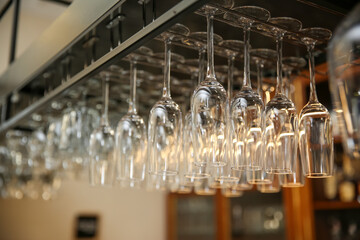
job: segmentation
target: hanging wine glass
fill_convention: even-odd
[[[221,192],[224,197],[232,198],[237,197],[239,197],[243,195],[243,192],[242,191],[235,188],[230,187],[228,188],[223,188],[222,187]]]
[[[250,50],[250,54],[255,61],[256,66],[257,70],[257,92],[259,96],[263,99],[264,99],[263,94],[263,73],[265,66],[270,67],[271,67],[271,62],[270,60],[276,59],[278,53],[274,50],[265,48],[259,48],[257,49],[252,49]]]
[[[13,169],[13,165],[10,153],[8,148],[3,146],[0,146],[0,198],[5,198],[9,197],[9,190],[8,190],[12,175]]]
[[[236,56],[238,56],[242,51],[244,47],[244,42],[239,40],[224,40],[219,43],[219,46],[224,47],[225,51],[222,50],[224,49],[218,49],[221,51],[217,51],[221,54],[223,52],[228,61],[228,67],[227,65],[228,72],[227,81],[227,93],[230,100],[233,96],[233,88],[234,68],[234,63]]]
[[[183,35],[189,35],[189,29],[183,25],[179,24],[175,24],[166,32],[162,34],[165,44],[165,57],[163,91],[162,97],[153,107],[150,112],[149,118],[148,139],[148,168],[150,175],[157,175],[165,178],[167,177],[171,178],[177,175],[179,170],[179,157],[181,152],[182,124],[182,116],[179,106],[171,99],[170,88],[170,74],[171,52],[171,43],[175,37],[175,33],[179,33]]]
[[[279,174],[269,174],[271,180],[269,183],[265,183],[257,184],[257,190],[262,193],[275,193],[280,192],[281,188],[282,181],[281,180],[282,176]]]
[[[96,185],[105,186],[109,186],[113,185],[115,178],[115,166],[114,149],[115,143],[114,132],[112,128],[110,127],[108,117],[109,89],[110,74],[107,72],[102,72],[101,76],[103,80],[103,98],[101,122],[100,127],[93,131],[90,137],[90,143],[89,147],[90,153],[90,184],[96,186]]]
[[[254,21],[244,17],[238,17],[228,13],[223,17],[230,20],[235,20],[243,27],[244,35],[244,76],[241,90],[235,95],[231,102],[230,109],[231,134],[230,139],[232,145],[230,150],[233,167],[234,170],[241,171],[246,171],[250,175],[246,177],[250,183],[256,183],[264,181],[263,169],[264,165],[261,158],[262,134],[262,114],[264,106],[262,100],[259,95],[254,92],[251,87],[250,70],[250,58],[249,51],[250,29]],[[241,14],[247,15],[266,22],[270,17],[270,12],[263,8],[252,6],[236,7],[233,10]]]
[[[197,179],[194,186],[194,190],[195,194],[202,196],[208,196],[215,195],[216,193],[216,189],[210,187],[209,180],[209,178],[203,178],[201,179]]]
[[[207,19],[207,54],[208,58],[207,69],[207,75],[204,81],[201,82],[195,90],[192,99],[192,104],[191,109],[192,113],[193,135],[195,155],[195,164],[202,166],[208,164],[215,167],[224,166],[228,163],[225,154],[226,150],[226,143],[227,139],[226,134],[227,119],[226,117],[227,99],[226,92],[222,85],[218,82],[215,75],[214,64],[213,21],[214,15],[222,13],[222,10],[206,5],[200,9],[199,12],[206,15]],[[233,5],[233,1],[227,0],[218,1],[216,2],[224,7],[230,7]]]
[[[313,50],[316,43],[316,38],[328,40],[331,36],[331,30],[320,28],[308,28],[300,31],[310,37],[303,37],[302,40],[306,46],[308,51],[309,59],[310,85],[310,96],[308,102],[301,111],[299,117],[299,145],[303,169],[306,176],[315,178],[332,176],[333,172],[334,159],[333,152],[333,144],[332,127],[330,114],[324,105],[319,102],[316,94],[315,73]]]
[[[137,84],[137,61],[142,58],[135,53],[135,54],[130,55],[130,88],[129,109],[127,114],[123,116],[118,124],[116,132],[116,155],[118,175],[117,177],[122,185],[128,185],[131,187],[138,186],[144,180],[145,174],[147,144],[146,127],[143,119],[138,115],[137,110],[136,88]]]
[[[277,46],[277,83],[275,96],[266,104],[263,125],[264,133],[263,138],[265,169],[268,173],[277,174],[281,174],[294,173],[296,166],[298,128],[298,122],[296,110],[294,103],[286,97],[283,91],[282,68],[282,41],[286,31],[291,31],[295,32],[301,30],[301,22],[295,19],[286,17],[271,18],[269,22],[282,28],[274,27],[265,28],[269,34],[275,34]]]
[[[192,120],[192,114],[191,110],[186,114],[185,118],[184,133],[184,151],[185,177],[191,181],[195,180],[209,177],[207,170],[206,164],[198,165],[196,163],[196,159],[194,147],[194,141],[192,129],[193,125]],[[204,79],[205,57],[206,50],[207,44],[206,45],[207,36],[207,32],[194,32],[189,35],[189,38],[183,38],[182,40],[185,44],[194,48],[198,50],[199,54],[199,61],[198,72],[199,70],[197,85],[199,85]],[[217,44],[222,41],[222,37],[216,34],[214,34],[213,42]]]
[[[292,84],[292,80],[291,75],[294,69],[300,69],[306,66],[306,60],[301,57],[284,57],[282,63],[283,61],[283,70],[285,79],[284,84],[284,92],[285,96],[293,101],[294,101],[294,97],[295,89],[294,85]]]

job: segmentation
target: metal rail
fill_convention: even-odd
[[[85,79],[96,74],[131,52],[159,34],[178,21],[180,17],[195,10],[205,3],[207,0],[185,0],[180,2],[172,8],[151,23],[118,46],[78,73],[49,93],[11,118],[5,121],[0,127],[0,134],[4,134],[5,131],[15,126],[23,119],[29,116],[33,113],[40,110],[46,106],[46,104],[54,99],[67,89]]]

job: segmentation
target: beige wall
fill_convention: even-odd
[[[0,240],[72,240],[74,235],[74,226],[75,218],[78,213],[92,213],[99,214],[101,218],[100,235],[99,240],[140,240],[149,239],[160,240],[165,239],[166,230],[165,215],[165,194],[158,192],[147,192],[144,190],[134,190],[114,188],[96,188],[90,187],[86,182],[65,182],[59,192],[58,198],[52,201],[32,200],[0,200]]]
[[[98,213],[101,217],[100,240],[136,240],[151,239],[160,240],[165,239],[165,197],[163,193],[152,193],[136,190],[130,190],[91,188],[87,183],[73,182],[66,182],[60,190],[58,199],[47,202],[39,200],[0,200],[0,240],[72,240],[74,220],[78,213]],[[17,56],[21,55],[26,49],[66,8],[61,5],[55,4],[40,0],[26,0],[21,2],[21,13],[19,27],[17,49]],[[12,10],[0,21],[0,75],[8,67]]]
[[[60,4],[56,4],[40,0],[23,0],[20,5],[20,12],[18,34],[18,38],[16,48],[16,57],[20,56],[44,30],[48,28],[52,23],[66,8],[66,7]],[[11,7],[1,20],[0,23],[0,76],[5,71],[9,63],[9,53],[12,23],[13,7]]]

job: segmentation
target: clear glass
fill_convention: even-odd
[[[310,85],[310,97],[308,102],[301,111],[299,117],[299,146],[304,173],[307,177],[318,178],[332,176],[333,172],[334,159],[333,152],[334,152],[332,130],[331,116],[326,107],[319,102],[316,94],[315,71],[314,59],[313,52],[316,41],[310,38],[303,38],[302,40],[307,47],[308,51],[309,59]],[[309,28],[300,31],[307,34],[310,36],[322,39],[329,39],[331,36],[331,31],[320,28]]]
[[[265,48],[258,48],[256,49],[251,49],[250,52],[251,57],[255,60],[255,62],[257,70],[257,93],[263,100],[266,105],[266,101],[267,97],[265,92],[265,97],[264,99],[263,84],[263,73],[265,66],[268,67],[272,66],[270,61],[273,59],[276,59],[278,53],[274,50]]]
[[[263,164],[261,156],[262,146],[262,114],[264,107],[263,102],[259,95],[253,91],[251,86],[250,71],[250,57],[249,53],[250,31],[253,21],[246,18],[241,17],[236,20],[243,27],[244,35],[244,76],[241,90],[235,95],[231,101],[230,110],[230,131],[231,135],[229,140],[232,144],[230,151],[232,165],[233,169],[241,171],[249,171],[254,174],[248,175],[254,178],[252,179],[248,179],[250,183],[256,183],[259,181],[263,181]],[[266,10],[258,7],[248,6],[235,8],[232,10],[266,21],[270,18],[270,13]],[[223,17],[232,19],[232,15],[226,15]]]
[[[270,183],[265,183],[257,184],[257,190],[262,193],[275,193],[280,192],[281,188],[281,182],[282,184],[281,178],[282,180],[283,176],[278,174],[270,174],[271,178],[271,179]]]
[[[349,156],[356,159],[360,158],[360,101],[360,77],[359,73],[360,51],[360,37],[358,33],[360,28],[359,20],[360,18],[360,3],[354,9],[344,20],[338,27],[329,45],[328,59],[329,65],[330,86],[334,108],[336,110],[341,131],[342,141],[345,150]]]
[[[137,101],[136,97],[137,75],[137,62],[133,57],[130,63],[130,88],[129,109],[127,114],[123,116],[118,124],[116,132],[116,147],[115,153],[117,164],[117,178],[122,186],[129,186],[131,187],[140,186],[140,182],[144,181],[145,173],[147,146],[147,142],[146,127],[144,121],[137,113]]]
[[[227,120],[226,111],[228,104],[227,94],[223,86],[216,79],[214,67],[213,19],[215,14],[221,13],[220,10],[207,5],[199,10],[207,16],[207,54],[208,58],[207,67],[207,75],[204,81],[199,84],[195,90],[191,101],[193,141],[195,153],[195,161],[198,166],[208,165],[208,167],[216,166],[214,167],[224,166],[228,163],[225,155],[227,138],[226,133]],[[220,4],[224,6],[232,6],[232,1],[219,1]]]
[[[189,29],[180,24],[176,24],[167,32],[163,34],[165,45],[165,63],[164,68],[163,91],[162,97],[152,108],[149,116],[148,139],[148,156],[149,160],[148,165],[150,174],[167,177],[175,176],[179,174],[179,158],[181,154],[182,126],[182,114],[179,105],[172,100],[170,92],[171,43],[174,37],[173,32],[183,33],[183,35],[189,34]]]
[[[9,197],[8,184],[9,186],[13,172],[13,165],[11,156],[9,151],[7,147],[1,146],[0,147],[0,198],[5,198]]]
[[[114,183],[115,177],[116,161],[114,155],[115,140],[114,133],[113,129],[110,127],[108,117],[109,88],[109,73],[105,72],[102,72],[103,84],[103,98],[101,122],[100,127],[93,131],[90,137],[90,143],[89,147],[90,155],[90,184],[94,186],[112,186]]]
[[[304,58],[300,57],[284,57],[282,62],[283,62],[284,81],[283,82],[284,93],[289,99],[294,100],[295,88],[293,84],[292,83],[292,76],[291,76],[294,70],[298,70],[304,68],[306,65],[306,61]]]
[[[272,174],[285,174],[294,173],[296,166],[296,161],[298,144],[297,140],[298,136],[298,123],[297,112],[294,104],[291,100],[287,98],[283,91],[282,70],[282,41],[286,31],[273,27],[269,33],[276,35],[277,55],[277,82],[275,96],[266,105],[263,120],[263,127],[264,131],[263,138],[263,158],[265,162],[265,171]],[[299,31],[301,27],[301,22],[293,18],[282,17],[269,19],[269,22],[280,25],[285,29],[290,29],[293,31]]]
[[[96,129],[99,125],[99,114],[93,109],[86,107],[86,99],[87,89],[82,86],[74,90],[70,91],[70,98],[68,107],[64,110],[61,125],[61,131],[59,143],[59,150],[61,153],[63,167],[67,177],[79,179],[84,177],[89,163],[89,141],[90,135],[94,129]]]
[[[33,175],[26,146],[28,143],[29,134],[27,132],[16,130],[9,130],[6,134],[6,143],[9,150],[12,161],[13,169],[12,167],[11,181],[9,182],[8,189],[10,197],[17,199],[21,199],[26,196],[27,190],[27,186],[28,182],[32,179]]]

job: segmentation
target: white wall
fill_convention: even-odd
[[[82,213],[92,213],[99,214],[101,219],[99,240],[140,240],[149,239],[160,240],[165,239],[166,232],[165,199],[165,193],[153,192],[147,192],[143,190],[134,190],[114,188],[95,188],[91,187],[85,182],[71,182],[69,181],[64,183],[59,192],[58,198],[50,201],[34,200],[14,200],[4,199],[0,200],[0,240],[70,240],[74,239],[74,225],[77,214]]]

